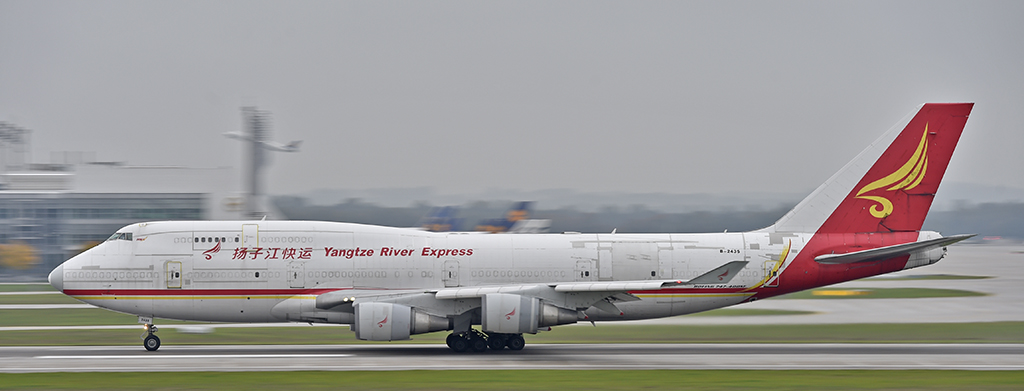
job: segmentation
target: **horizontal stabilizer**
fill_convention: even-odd
[[[902,256],[946,246],[976,236],[976,234],[964,234],[938,238],[929,240],[890,246],[866,250],[843,254],[826,254],[815,257],[816,262],[824,264],[844,264],[862,262],[868,262],[882,260]]]
[[[715,269],[686,282],[686,285],[698,285],[721,284],[726,284],[738,274],[748,263],[748,261],[731,261]]]

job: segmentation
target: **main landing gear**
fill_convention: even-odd
[[[155,351],[159,349],[161,342],[159,338],[154,334],[159,330],[156,326],[152,324],[146,324],[145,326],[146,332],[142,335],[143,341],[143,346],[149,351]]]
[[[447,346],[455,352],[460,353],[466,352],[471,350],[474,352],[483,352],[489,349],[497,351],[506,348],[515,351],[522,350],[525,346],[525,340],[521,334],[486,333],[475,329],[472,329],[466,332],[456,333],[450,334],[446,340]]]

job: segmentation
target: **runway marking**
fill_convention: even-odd
[[[117,359],[178,358],[187,358],[191,359],[204,358],[327,358],[350,357],[355,354],[239,354],[217,355],[169,355],[153,354],[149,355],[143,354],[141,355],[96,355],[38,356],[32,357],[36,359]]]

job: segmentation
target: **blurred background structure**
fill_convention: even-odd
[[[29,153],[31,131],[12,123],[0,122],[0,160],[3,170],[0,176],[0,280],[38,280],[66,259],[104,240],[119,228],[138,222],[162,220],[237,220],[281,217],[263,195],[262,169],[269,161],[265,151],[296,152],[299,142],[282,145],[270,141],[269,112],[250,107],[243,107],[244,132],[225,132],[228,137],[245,141],[247,153],[241,170],[230,167],[201,168],[182,166],[133,165],[124,162],[96,160],[94,152],[51,152],[50,163],[32,163]],[[244,181],[237,171],[245,171]],[[248,191],[240,191],[243,181]]]
[[[0,123],[0,151],[3,171],[0,175],[0,280],[38,280],[66,259],[104,240],[119,228],[136,222],[159,220],[241,219],[243,199],[238,192],[238,174],[230,167],[198,168],[179,166],[138,166],[125,163],[96,160],[92,152],[52,152],[50,163],[32,163],[28,154],[31,131],[9,123]]]
[[[301,141],[294,141],[285,146],[271,141],[270,112],[252,107],[242,107],[243,117],[244,133],[234,132],[224,133],[226,137],[244,141],[246,154],[245,161],[245,168],[246,184],[248,191],[244,200],[245,217],[252,219],[259,219],[268,217],[271,213],[271,208],[266,199],[264,187],[264,168],[270,161],[267,151],[288,152],[297,152]]]

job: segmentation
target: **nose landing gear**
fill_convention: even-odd
[[[156,326],[152,324],[146,324],[145,326],[146,332],[139,338],[143,338],[143,346],[149,351],[155,351],[159,349],[161,342],[159,338],[154,334],[159,330]]]

